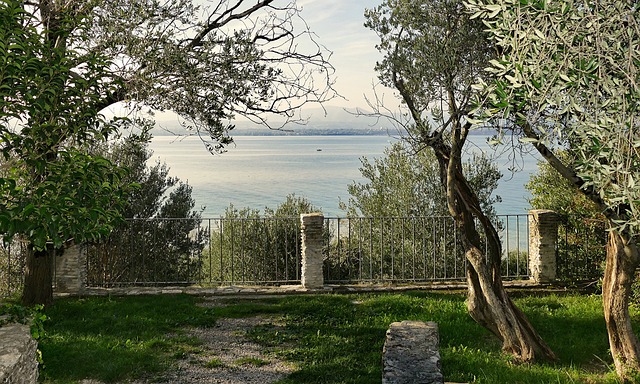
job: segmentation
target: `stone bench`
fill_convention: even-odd
[[[444,384],[439,353],[439,337],[437,323],[433,322],[409,321],[391,323],[387,333],[383,353],[383,371],[382,384]]]

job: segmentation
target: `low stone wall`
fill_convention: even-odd
[[[410,321],[394,322],[389,327],[383,351],[383,371],[382,384],[443,384],[444,380],[441,368],[439,349],[439,336],[437,323],[433,322]]]
[[[19,324],[8,324],[0,327],[0,383],[5,384],[33,384],[37,383],[38,375],[37,348],[37,342],[31,337],[29,325]]]

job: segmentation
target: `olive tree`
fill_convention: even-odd
[[[538,358],[555,359],[553,353],[509,297],[500,278],[502,249],[498,232],[462,170],[462,154],[472,126],[469,116],[475,91],[472,87],[477,76],[481,76],[494,51],[480,21],[470,19],[461,1],[452,0],[432,1],[413,1],[387,0],[376,9],[368,11],[366,25],[378,33],[380,40],[378,47],[385,57],[376,66],[382,84],[397,90],[409,119],[397,115],[397,120],[410,134],[409,138],[417,149],[431,148],[438,162],[440,182],[445,191],[448,211],[454,219],[468,260],[466,273],[468,286],[467,308],[474,320],[494,333],[502,342],[504,350],[522,361],[532,361]]]
[[[0,87],[1,148],[9,174],[1,180],[3,202],[0,214],[0,231],[8,237],[23,235],[32,245],[36,255],[28,260],[43,260],[39,273],[26,273],[23,301],[28,302],[51,302],[51,256],[69,240],[94,239],[109,232],[113,220],[120,215],[117,202],[122,191],[112,188],[122,176],[120,169],[107,160],[87,155],[85,149],[114,136],[123,119],[105,119],[102,114],[105,108],[125,106],[124,111],[175,111],[185,126],[201,137],[210,151],[219,151],[232,140],[229,135],[233,119],[239,116],[274,127],[268,117],[276,115],[285,122],[299,119],[298,108],[307,103],[321,102],[333,96],[331,79],[332,68],[327,61],[328,53],[314,39],[294,2],[274,0],[219,0],[196,4],[189,0],[168,1],[146,0],[7,0],[1,2]]]
[[[479,81],[478,88],[486,91],[486,96],[479,100],[478,115],[485,121],[498,121],[506,132],[512,133],[523,141],[531,143],[549,164],[578,191],[591,200],[607,219],[610,227],[603,284],[603,303],[611,350],[617,373],[624,380],[630,379],[640,371],[640,344],[631,327],[629,312],[629,298],[635,271],[640,262],[637,241],[640,225],[640,190],[636,184],[640,177],[640,137],[638,133],[640,85],[640,29],[637,3],[617,0],[596,1],[568,0],[559,2],[519,0],[487,0],[482,2],[468,1],[474,18],[483,20],[501,53],[491,64],[489,71],[496,76],[494,81]],[[573,155],[573,163],[563,161],[557,152],[568,147]]]
[[[360,172],[364,180],[348,185],[349,199],[347,203],[341,201],[341,207],[350,218],[346,229],[360,240],[352,242],[345,238],[335,250],[342,262],[343,277],[353,279],[348,271],[359,271],[372,279],[405,281],[464,276],[464,255],[459,250],[456,231],[448,210],[445,191],[439,179],[439,166],[433,151],[416,151],[404,141],[397,141],[385,149],[384,156],[371,161],[363,156]],[[497,219],[493,205],[501,197],[492,195],[501,176],[496,166],[485,154],[474,152],[463,165],[463,171],[478,196],[483,209],[493,221]],[[363,260],[362,249],[369,250],[370,261]],[[340,269],[333,265],[332,272],[334,279]]]

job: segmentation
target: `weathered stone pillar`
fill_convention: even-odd
[[[74,244],[65,248],[61,255],[57,253],[55,261],[55,290],[57,293],[78,294],[83,293],[86,285],[86,278],[87,274],[86,267],[86,254],[82,246]]]
[[[556,249],[558,233],[559,215],[550,210],[531,210],[529,213],[529,259],[530,279],[538,283],[553,282],[556,278]]]
[[[433,322],[411,321],[393,322],[388,329],[383,351],[383,371],[382,384],[442,384],[444,380],[441,368],[439,349],[439,336],[437,323]]]
[[[324,217],[322,213],[301,214],[301,232],[302,236],[301,249],[302,254],[301,283],[304,288],[313,289],[318,289],[322,288],[324,284],[323,273],[323,258],[322,249],[324,244],[323,233]]]

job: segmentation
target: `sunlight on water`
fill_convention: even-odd
[[[234,138],[236,145],[229,148],[228,152],[221,155],[211,155],[197,137],[189,137],[181,140],[171,136],[158,136],[153,138],[150,147],[155,152],[152,161],[160,160],[167,163],[171,169],[170,173],[193,186],[197,207],[205,207],[202,217],[219,217],[231,203],[238,208],[249,207],[263,210],[265,206],[275,208],[291,193],[308,198],[314,205],[322,209],[326,216],[340,216],[345,214],[338,209],[339,200],[348,200],[347,185],[355,181],[364,181],[359,171],[361,157],[365,156],[370,160],[382,156],[384,149],[395,139],[385,136],[238,136]],[[513,164],[504,156],[497,161],[504,176],[496,193],[502,196],[503,202],[497,205],[497,213],[506,214],[525,213],[529,205],[527,201],[529,194],[524,188],[531,172],[535,171],[536,164],[532,157],[525,158],[523,170],[512,175],[508,168]],[[491,151],[484,137],[475,136],[471,138],[479,149]]]

